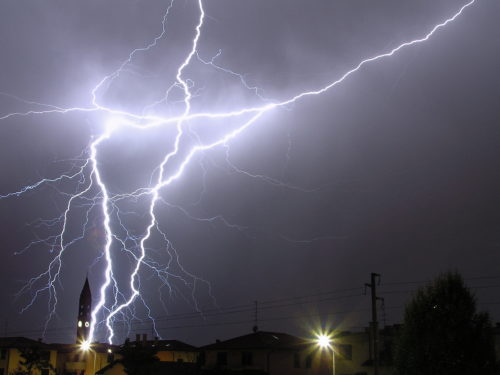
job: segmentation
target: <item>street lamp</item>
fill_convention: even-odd
[[[331,350],[332,360],[332,375],[335,375],[335,353],[333,345],[333,341],[329,335],[323,334],[318,334],[316,340],[316,344],[322,349],[329,349]]]
[[[82,341],[80,345],[80,349],[85,352],[90,350],[91,346],[90,342],[87,340],[83,340],[85,341]]]
[[[84,352],[84,353],[91,352],[93,356],[93,375],[95,375],[96,369],[96,365],[97,353],[96,351],[92,349],[91,344],[89,340],[83,340],[80,344],[80,350]],[[85,359],[85,364],[87,363]],[[85,355],[84,360],[86,357]]]

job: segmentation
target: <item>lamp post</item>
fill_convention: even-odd
[[[92,349],[91,344],[88,340],[81,341],[80,348],[85,354],[90,352],[91,353],[93,354],[93,374],[91,375],[95,375],[96,369],[96,365],[97,353],[96,351]],[[85,360],[85,368],[87,363]]]
[[[329,349],[331,350],[332,360],[332,375],[335,375],[335,352],[333,344],[333,342],[330,336],[323,334],[318,334],[317,337],[316,342],[318,346],[322,349]]]

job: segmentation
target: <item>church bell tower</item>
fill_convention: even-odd
[[[90,325],[91,319],[91,301],[92,301],[90,288],[88,278],[86,278],[85,282],[80,295],[79,304],[77,324],[77,330],[76,341],[78,345],[85,341],[89,338]]]

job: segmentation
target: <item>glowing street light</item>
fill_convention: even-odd
[[[80,349],[85,352],[90,350],[91,346],[90,342],[88,340],[84,340],[80,345]]]
[[[321,334],[317,336],[317,345],[324,349],[326,348],[330,348],[331,347],[331,343],[332,341],[329,336],[324,334]]]
[[[329,349],[331,350],[332,360],[332,375],[335,375],[335,353],[333,345],[333,341],[330,335],[325,334],[321,333],[323,334],[317,334],[316,337],[316,343],[319,347],[321,349]]]
[[[92,349],[90,340],[88,338],[87,340],[83,340],[80,344],[80,350],[84,352],[84,353],[91,352],[93,356],[93,363],[94,361],[93,367],[93,371],[92,375],[95,375],[96,371],[96,367],[97,353],[96,351]],[[111,349],[108,349],[108,353],[111,353]]]

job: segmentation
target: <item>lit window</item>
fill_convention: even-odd
[[[82,321],[78,321],[78,327],[82,327]]]

